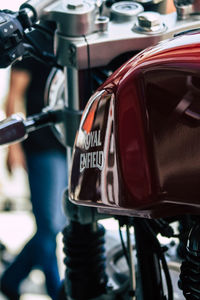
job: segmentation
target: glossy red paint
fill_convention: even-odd
[[[124,83],[119,85],[117,92],[116,103],[117,103],[116,108],[116,139],[119,151],[118,156],[121,166],[122,175],[125,186],[125,190],[129,191],[126,196],[121,202],[122,206],[130,207],[134,201],[135,208],[144,206],[146,203],[150,203],[153,192],[153,183],[152,178],[154,178],[154,174],[151,174],[148,150],[151,147],[148,144],[148,135],[147,112],[145,111],[144,94],[141,88],[140,90],[142,82],[138,81],[137,75],[139,76],[138,72],[134,72],[134,76],[129,75]]]
[[[74,160],[72,166],[72,172],[70,184],[70,196],[72,200],[80,204],[98,206],[109,212],[117,211],[121,214],[144,216],[156,216],[161,217],[165,215],[182,213],[186,211],[191,212],[196,207],[200,211],[200,157],[199,153],[200,145],[200,130],[198,125],[194,125],[192,120],[184,116],[188,108],[194,110],[193,115],[198,114],[198,104],[200,85],[200,34],[192,34],[177,37],[171,40],[162,42],[156,46],[143,51],[129,61],[114,73],[97,92],[97,96],[92,97],[83,115],[74,151]],[[80,172],[79,166],[80,156],[85,157],[94,155],[94,164],[90,164]],[[100,144],[93,144],[88,151],[84,145],[86,140],[99,133]],[[97,154],[90,154],[99,151],[104,155],[104,164],[100,168],[96,167]],[[90,123],[90,133],[84,131],[83,124]],[[91,114],[93,119],[88,119]],[[84,167],[86,162],[82,160]],[[194,93],[194,84],[196,88]]]

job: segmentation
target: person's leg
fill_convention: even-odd
[[[51,151],[47,152],[28,155],[27,158],[29,180],[31,196],[32,207],[36,220],[37,225],[37,229],[40,231],[50,232],[56,234],[62,229],[66,219],[62,207],[62,197],[64,190],[67,186],[67,167],[66,158],[65,154],[57,151]]]
[[[36,235],[38,243],[38,248],[35,247],[36,256],[40,258],[35,261],[45,273],[47,289],[50,296],[55,299],[57,293],[60,286],[60,280],[58,272],[56,253],[56,235],[63,227],[66,219],[62,210],[62,194],[67,185],[67,174],[66,157],[64,153],[56,152],[48,152],[35,155],[28,155],[27,160],[29,172],[29,179],[33,211],[36,219],[37,227],[37,231]]]
[[[3,294],[7,296],[9,300],[18,300],[20,294],[19,287],[22,280],[27,277],[32,267],[32,241],[30,241],[23,249],[19,255],[18,255],[14,261],[3,274],[1,281],[0,287]]]
[[[56,235],[62,228],[65,221],[65,217],[62,211],[61,205],[62,201],[62,193],[67,184],[67,171],[65,154],[54,152],[40,154],[28,155],[27,158],[29,181],[31,193],[31,200],[33,208],[33,212],[35,216],[37,225],[37,231],[34,237],[29,241],[10,267],[5,271],[1,280],[1,289],[10,299],[15,300],[19,299],[19,286],[22,280],[25,279],[33,267],[38,266],[44,271],[46,278],[47,289],[50,296],[55,300],[60,284],[60,280],[58,272],[56,253]]]

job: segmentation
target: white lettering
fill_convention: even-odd
[[[93,162],[93,163],[92,167],[95,168],[97,164],[96,163],[96,152],[93,152],[92,155],[93,160],[92,158]]]
[[[91,147],[94,147],[101,146],[101,139],[100,141],[101,135],[101,131],[99,130],[97,131],[93,131],[88,134],[85,134],[85,139],[84,146],[85,150],[87,150]]]
[[[95,152],[84,153],[80,154],[80,172],[83,172],[85,168],[86,169],[97,168],[102,171],[104,163],[103,155],[103,151],[97,151]]]
[[[100,129],[98,132],[98,146],[101,146],[100,133]]]
[[[104,163],[103,156],[103,151],[99,151],[99,153],[97,159],[97,169],[98,167],[101,171],[103,168]]]
[[[90,147],[90,135],[85,135],[85,148],[87,151]]]
[[[80,154],[80,172],[81,172],[85,169],[86,163],[86,161],[85,154]]]

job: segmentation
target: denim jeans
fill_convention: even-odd
[[[46,285],[49,296],[55,300],[60,286],[60,280],[58,270],[56,254],[56,236],[62,229],[65,223],[66,219],[62,210],[62,194],[67,185],[67,168],[66,155],[57,151],[50,151],[48,152],[27,155],[28,174],[30,187],[32,208],[35,218],[37,226],[37,231],[33,237],[25,246],[15,260],[4,273],[1,281],[2,289],[5,288],[14,294],[19,294],[19,287],[22,280],[26,278],[30,271],[34,268],[39,268],[44,272],[46,280]]]

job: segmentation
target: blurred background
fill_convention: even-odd
[[[12,261],[15,256],[23,247],[27,240],[29,240],[35,231],[35,222],[34,217],[31,211],[31,206],[29,198],[30,196],[27,175],[23,168],[17,167],[14,171],[12,176],[8,173],[6,166],[6,162],[7,148],[0,148],[0,276],[7,265]],[[22,285],[22,291],[24,292],[20,300],[33,300],[35,299],[42,300],[51,299],[47,296],[44,284],[45,277],[42,272],[38,270],[35,270],[31,272],[29,276]],[[0,69],[0,118],[1,120],[5,118],[4,106],[9,84],[9,76],[10,68],[5,69]],[[0,9],[5,9],[17,10],[23,1],[19,0],[0,0]],[[59,270],[62,277],[63,277],[62,254],[61,237],[58,235],[58,244]],[[6,299],[0,292],[0,300],[6,300]]]

